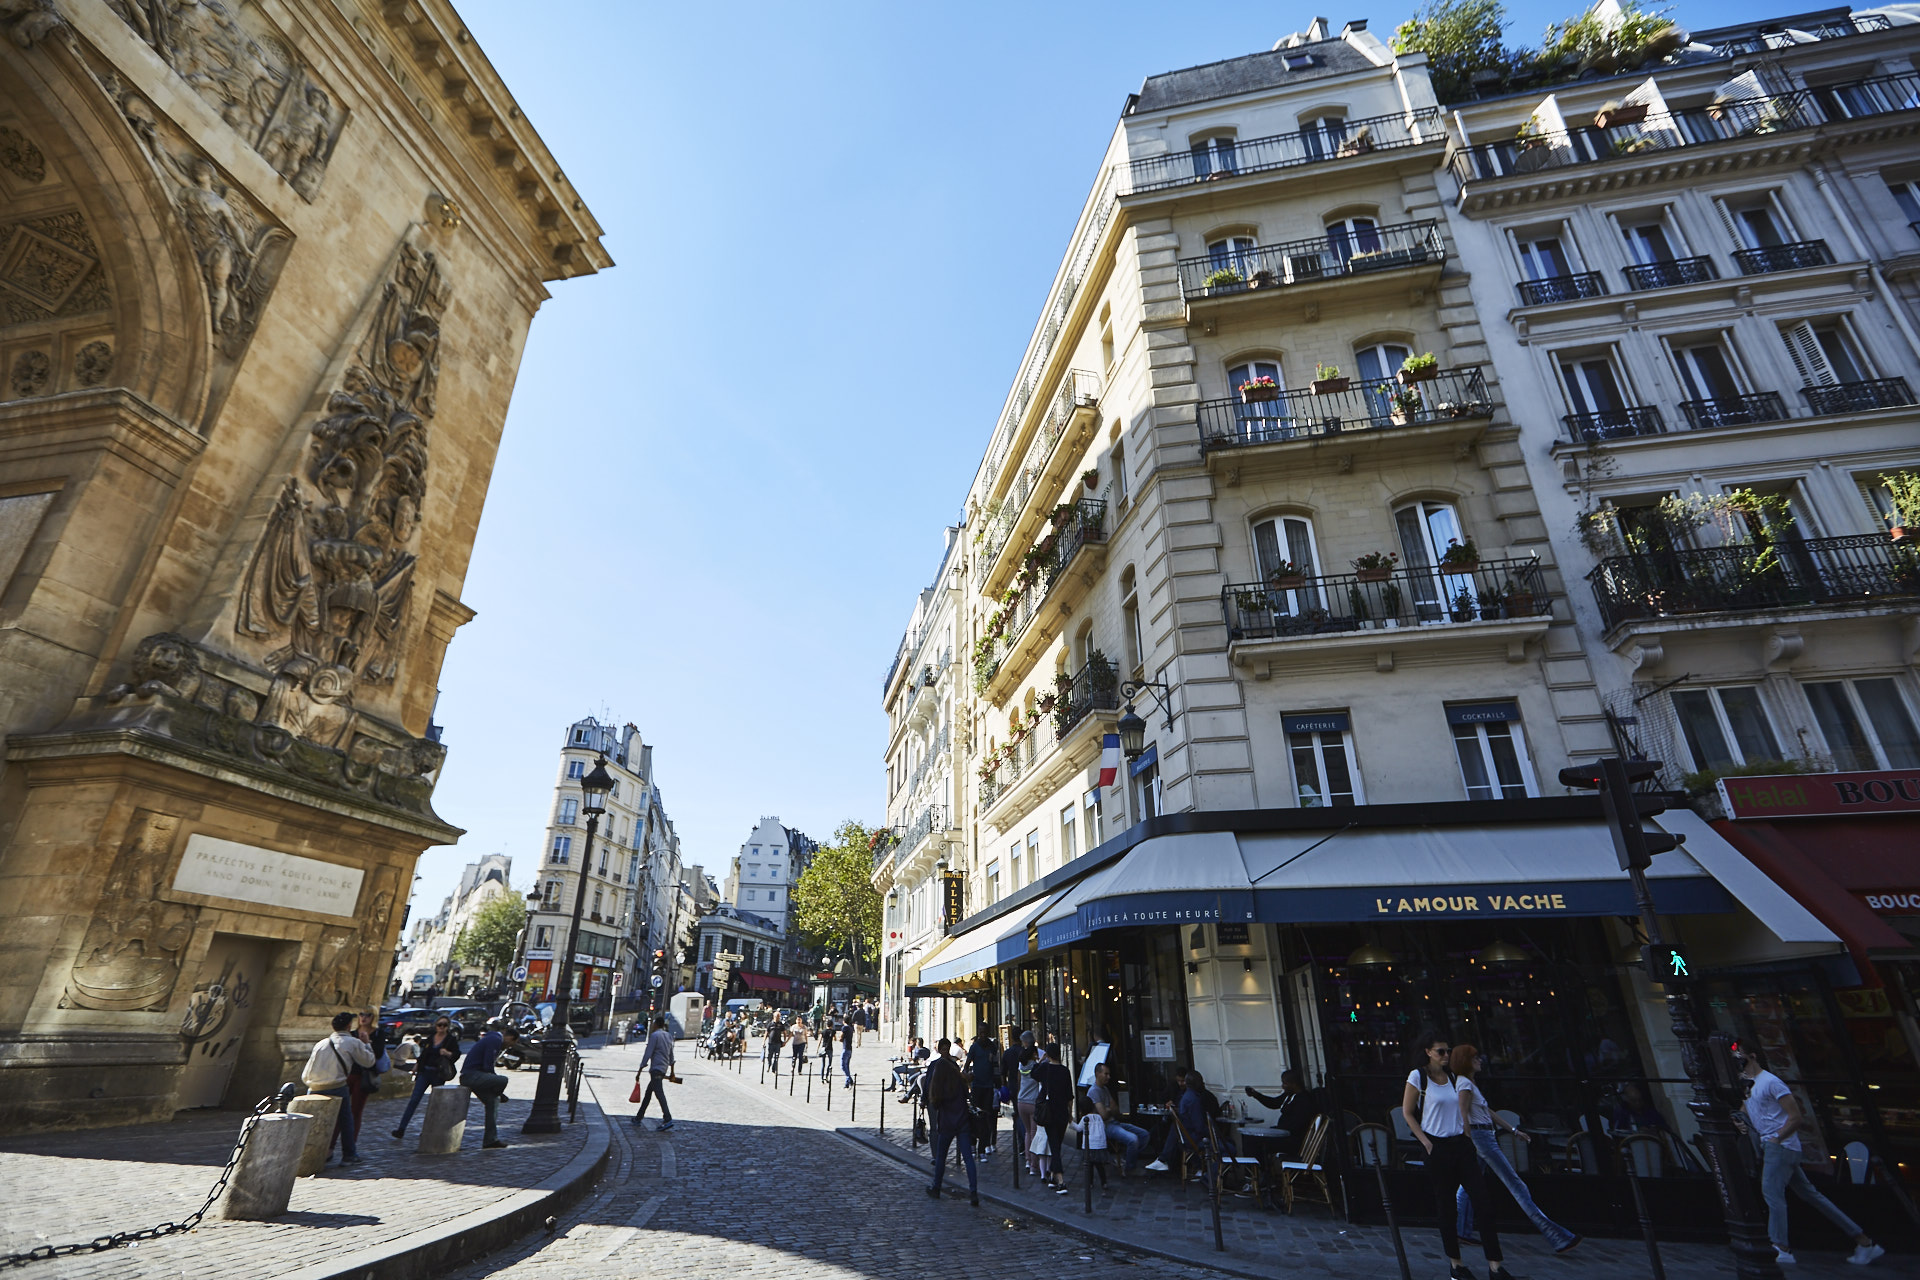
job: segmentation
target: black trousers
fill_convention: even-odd
[[[1457,1231],[1457,1190],[1464,1187],[1473,1210],[1473,1222],[1478,1228],[1484,1256],[1489,1263],[1503,1261],[1492,1212],[1492,1201],[1485,1184],[1478,1158],[1468,1135],[1462,1134],[1448,1137],[1430,1137],[1434,1147],[1426,1162],[1434,1182],[1441,1239],[1445,1256],[1452,1260],[1461,1257]]]

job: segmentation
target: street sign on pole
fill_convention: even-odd
[[[617,991],[622,984],[623,974],[616,972],[611,975],[612,988]]]
[[[514,967],[510,974],[512,981],[517,983],[526,981],[529,971],[529,967],[523,963]]]

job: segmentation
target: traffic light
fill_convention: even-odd
[[[1643,760],[1627,761],[1610,756],[1590,766],[1575,766],[1562,769],[1558,777],[1564,786],[1599,792],[1621,869],[1627,871],[1648,869],[1654,855],[1677,848],[1685,837],[1644,829],[1643,820],[1665,811],[1667,803],[1659,793],[1635,792],[1632,785],[1654,778],[1662,766],[1660,762]]]
[[[1642,950],[1643,959],[1650,977],[1653,981],[1661,983],[1684,983],[1693,980],[1690,960],[1682,948],[1668,945],[1643,945]]]
[[[1706,1045],[1707,1064],[1715,1086],[1724,1090],[1738,1090],[1742,1084],[1742,1074],[1739,1044],[1730,1036],[1723,1033],[1714,1033],[1707,1036]]]

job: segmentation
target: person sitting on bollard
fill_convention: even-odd
[[[338,1098],[340,1102],[333,1136],[339,1140],[342,1151],[341,1166],[357,1163],[359,1159],[348,1083],[354,1069],[374,1066],[375,1057],[370,1044],[352,1033],[355,1016],[350,1012],[339,1012],[331,1020],[332,1033],[315,1044],[302,1074],[302,1080],[311,1092]]]
[[[449,1018],[437,1018],[432,1035],[419,1037],[420,1050],[414,1066],[415,1083],[410,1098],[399,1123],[390,1133],[397,1140],[403,1138],[411,1118],[428,1089],[452,1081],[457,1073],[457,1065],[461,1052],[459,1032],[453,1028]]]
[[[517,1045],[520,1032],[510,1027],[501,1028],[501,1019],[495,1019],[467,1054],[461,1068],[460,1083],[482,1101],[484,1117],[483,1149],[504,1148],[510,1144],[499,1139],[497,1133],[498,1104],[509,1083],[507,1077],[497,1071],[497,1058],[504,1045]]]

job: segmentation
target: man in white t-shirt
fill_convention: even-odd
[[[1760,1141],[1763,1156],[1762,1189],[1768,1208],[1768,1234],[1781,1264],[1790,1265],[1797,1261],[1789,1249],[1787,1191],[1791,1189],[1856,1241],[1856,1248],[1846,1261],[1865,1266],[1885,1253],[1862,1229],[1814,1187],[1801,1167],[1802,1144],[1798,1133],[1809,1126],[1799,1103],[1780,1078],[1766,1069],[1764,1053],[1757,1047],[1742,1047],[1742,1075],[1750,1084],[1744,1109],[1747,1122]]]

